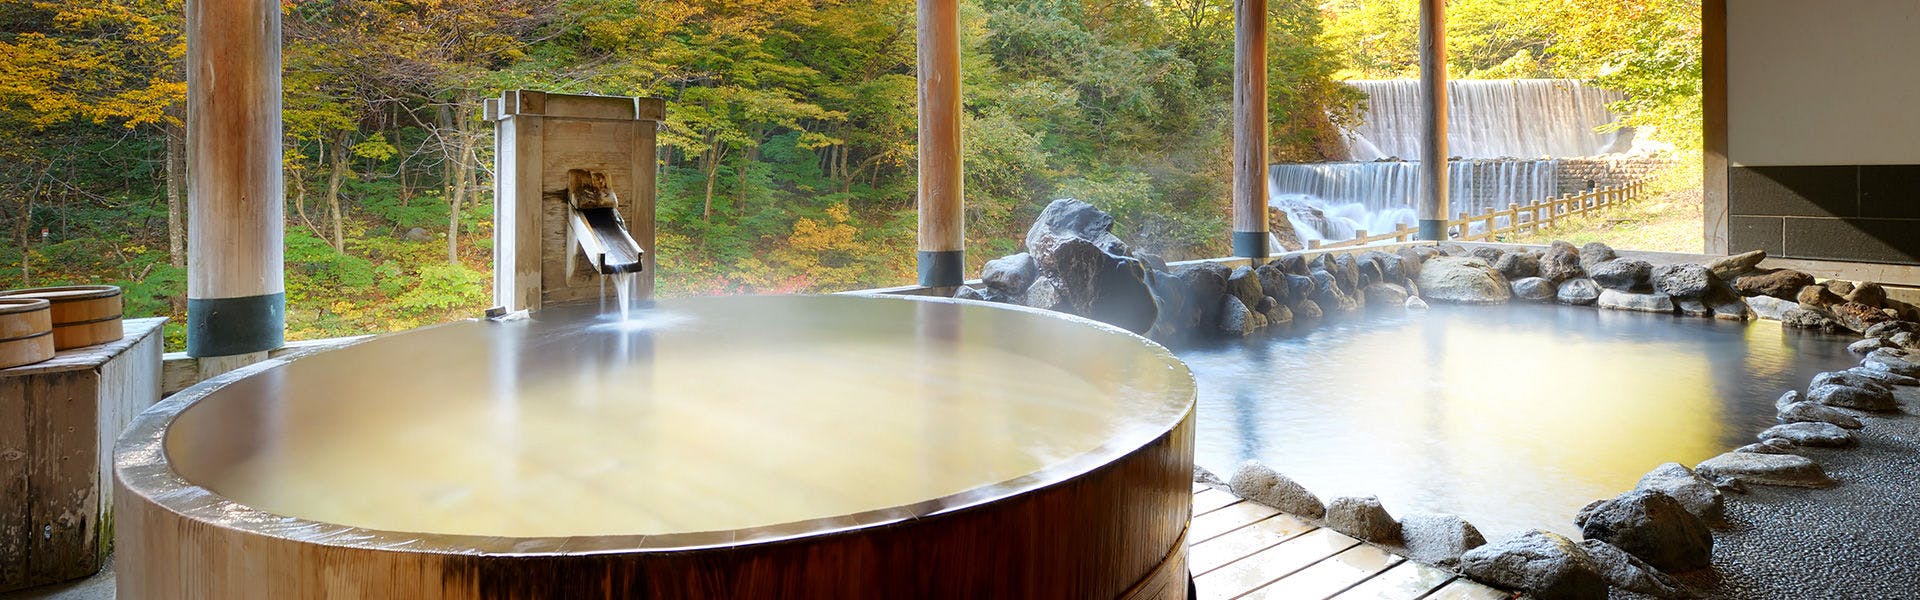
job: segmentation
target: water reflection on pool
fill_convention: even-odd
[[[1323,324],[1300,332],[1175,348],[1199,383],[1197,461],[1225,478],[1246,459],[1260,459],[1322,496],[1374,494],[1394,513],[1419,511],[1460,513],[1492,538],[1536,527],[1576,534],[1571,518],[1585,503],[1626,490],[1645,472],[1666,461],[1690,464],[1751,441],[1754,434],[1773,423],[1773,399],[1786,389],[1803,386],[1818,371],[1846,368],[1858,361],[1845,350],[1846,338],[1784,329],[1776,322],[1739,323],[1546,305],[1514,305],[1497,307],[1436,307],[1430,313],[1385,312]]]

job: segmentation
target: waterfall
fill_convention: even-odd
[[[1600,134],[1596,129],[1618,119],[1605,105],[1623,98],[1622,94],[1569,79],[1521,79],[1513,80],[1456,80],[1448,83],[1449,101],[1449,218],[1481,213],[1552,197],[1560,192],[1557,159],[1629,152],[1635,137],[1628,127]],[[1407,160],[1418,158],[1422,125],[1418,80],[1365,80],[1348,82],[1368,97],[1361,123],[1344,133],[1352,162],[1271,165],[1268,181],[1271,205],[1284,211],[1301,241],[1351,239],[1357,229],[1376,234],[1415,225],[1420,163]]]
[[[1594,129],[1618,120],[1605,106],[1624,97],[1621,93],[1590,86],[1572,79],[1516,79],[1512,80],[1457,80],[1448,82],[1448,155],[1463,158],[1526,158],[1587,156],[1629,151],[1634,137],[1628,128],[1598,134]],[[1418,159],[1422,116],[1418,80],[1359,80],[1347,82],[1367,95],[1367,108],[1360,124],[1348,132],[1350,157],[1358,162],[1385,158]]]
[[[1271,205],[1286,213],[1301,241],[1351,239],[1357,229],[1382,234],[1403,225],[1416,226],[1415,204],[1419,190],[1420,162],[1396,161],[1270,165],[1268,186]],[[1558,160],[1509,160],[1457,161],[1449,162],[1449,218],[1483,213],[1554,196],[1559,193]]]

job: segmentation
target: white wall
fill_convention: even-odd
[[[1727,0],[1728,157],[1735,166],[1898,164],[1920,164],[1920,0]]]

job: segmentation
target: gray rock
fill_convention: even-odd
[[[412,227],[400,236],[402,240],[410,242],[422,242],[429,241],[434,239],[434,235],[423,228],[417,227]]]
[[[1051,310],[1063,310],[1066,304],[1064,287],[1055,279],[1043,276],[1035,279],[1022,302],[1026,306]]]
[[[1894,386],[1880,379],[1859,374],[1857,367],[1848,370],[1823,372],[1816,374],[1809,385],[1810,388],[1832,385],[1837,385],[1861,388],[1876,392],[1892,393]]]
[[[1601,291],[1596,304],[1601,308],[1656,313],[1672,313],[1677,309],[1671,299],[1663,293],[1641,293],[1629,292],[1608,288]]]
[[[1884,342],[1890,346],[1903,349],[1913,349],[1920,348],[1920,335],[1908,332],[1898,332],[1884,338]],[[1866,338],[1869,339],[1883,339],[1881,338]]]
[[[1785,313],[1790,310],[1800,308],[1795,302],[1766,296],[1755,296],[1746,299],[1746,303],[1759,317],[1772,320],[1785,321]]]
[[[1684,264],[1659,268],[1654,271],[1653,283],[1655,290],[1676,298],[1703,299],[1712,291],[1724,285],[1708,268],[1698,265]]]
[[[1640,479],[1634,489],[1658,491],[1678,501],[1688,512],[1710,524],[1721,522],[1724,516],[1723,494],[1708,480],[1679,463],[1669,462],[1655,468]]]
[[[1409,277],[1403,267],[1404,260],[1398,255],[1376,250],[1366,252],[1361,255],[1362,262],[1375,262],[1383,281],[1391,282],[1403,280]]]
[[[1404,276],[1409,279],[1417,277],[1425,260],[1431,256],[1432,247],[1402,247],[1394,253],[1402,260],[1400,266]]]
[[[1597,501],[1583,508],[1575,518],[1585,539],[1606,541],[1664,571],[1683,572],[1704,568],[1710,565],[1713,540],[1707,525],[1675,499],[1659,491],[1636,489],[1610,499]]]
[[[1264,293],[1282,304],[1289,304],[1292,299],[1292,286],[1286,273],[1275,263],[1268,263],[1254,270],[1261,289]]]
[[[1285,276],[1289,295],[1288,304],[1292,304],[1300,300],[1309,298],[1317,292],[1317,288],[1311,275],[1297,275],[1289,273]]]
[[[1813,402],[1804,401],[1792,403],[1778,410],[1777,419],[1784,423],[1826,423],[1849,429],[1859,429],[1864,425],[1856,418],[1838,409]]]
[[[1221,300],[1222,306],[1217,327],[1223,333],[1233,336],[1245,336],[1249,334],[1255,329],[1255,325],[1252,310],[1235,295],[1226,295]]]
[[[1891,345],[1888,340],[1877,338],[1864,338],[1864,339],[1854,342],[1848,346],[1848,351],[1858,354],[1867,354],[1875,350],[1886,347]],[[1912,334],[1902,334],[1910,336]]]
[[[1898,410],[1898,401],[1890,391],[1869,387],[1863,387],[1833,383],[1810,386],[1807,396],[1809,401],[1828,406],[1879,412]]]
[[[1321,319],[1324,315],[1324,311],[1317,303],[1310,299],[1305,298],[1301,298],[1292,306],[1293,312],[1296,318],[1313,319]]]
[[[1121,327],[1139,333],[1149,331],[1158,316],[1158,305],[1147,282],[1148,273],[1143,263],[1129,256],[1114,254],[1084,238],[1047,234],[1041,236],[1038,246],[1029,247],[1040,274],[1060,283],[1064,292],[1065,308],[1054,308]]]
[[[1477,304],[1495,304],[1507,302],[1512,296],[1511,291],[1499,273],[1480,259],[1447,256],[1431,258],[1424,263],[1416,283],[1427,301],[1436,301]]]
[[[1263,313],[1270,325],[1276,325],[1290,323],[1293,319],[1293,312],[1288,306],[1279,303],[1275,301],[1270,309]]]
[[[1839,329],[1840,325],[1821,313],[1801,308],[1797,304],[1781,314],[1780,320],[1785,327],[1801,329],[1831,331]]]
[[[1710,261],[1706,266],[1716,276],[1724,280],[1731,280],[1750,271],[1766,258],[1766,253],[1762,250],[1755,250],[1743,253],[1720,258]]]
[[[1540,530],[1533,530],[1521,535],[1478,547],[1463,554],[1460,564],[1462,572],[1473,578],[1503,587],[1517,589],[1530,593],[1538,600],[1605,600],[1608,596],[1607,583],[1583,548],[1563,536]]]
[[[1803,397],[1798,390],[1788,390],[1775,400],[1774,405],[1777,411],[1785,410],[1789,406],[1804,401]]]
[[[1189,328],[1197,328],[1203,325],[1210,326],[1218,321],[1221,304],[1220,298],[1226,294],[1226,282],[1232,271],[1220,264],[1208,262],[1185,266],[1175,270],[1171,275],[1179,280],[1183,304],[1190,313],[1184,316]]]
[[[1503,254],[1495,261],[1491,263],[1493,267],[1509,280],[1514,280],[1540,276],[1541,258],[1539,254],[1528,252],[1512,252]]]
[[[1594,568],[1610,585],[1627,591],[1663,599],[1689,598],[1695,596],[1675,580],[1651,565],[1617,547],[1600,540],[1582,540],[1578,546],[1585,551]]]
[[[1816,488],[1830,487],[1836,483],[1825,474],[1818,464],[1807,458],[1790,454],[1727,453],[1706,460],[1695,466],[1696,472],[1710,478],[1729,478],[1752,484]]]
[[[1652,266],[1645,261],[1625,259],[1616,259],[1594,265],[1586,266],[1590,278],[1603,288],[1622,291],[1641,291],[1650,289]]]
[[[1803,287],[1796,294],[1795,300],[1801,307],[1813,310],[1825,310],[1832,306],[1846,302],[1846,299],[1832,292],[1825,286],[1816,284]]]
[[[1601,288],[1593,280],[1585,278],[1572,278],[1561,282],[1556,291],[1556,301],[1562,304],[1575,305],[1589,305],[1596,302],[1601,292]]]
[[[1450,243],[1437,245],[1438,250],[1443,254],[1447,256],[1460,257],[1468,257],[1472,254],[1461,245]]]
[[[1864,362],[1864,366],[1874,369],[1908,377],[1920,377],[1920,351],[1912,351],[1903,349],[1883,348],[1870,352]]]
[[[1756,317],[1755,312],[1745,301],[1736,294],[1724,299],[1713,299],[1711,293],[1707,304],[1716,319],[1740,321],[1752,320]]]
[[[1357,260],[1350,254],[1336,254],[1332,259],[1332,266],[1329,270],[1334,276],[1343,292],[1352,292],[1361,288],[1363,284],[1360,279]]]
[[[1036,264],[1031,253],[1023,252],[988,261],[983,267],[982,280],[986,286],[1008,297],[1024,297],[1028,289],[1038,275]]]
[[[1010,303],[1011,299],[990,288],[979,288],[963,285],[958,288],[953,296],[957,299],[974,300],[1001,303]]]
[[[1672,298],[1677,311],[1683,316],[1704,318],[1709,317],[1714,313],[1702,302],[1696,299]]]
[[[1242,266],[1234,269],[1230,274],[1227,281],[1227,293],[1238,298],[1248,307],[1256,306],[1262,298],[1267,296],[1259,279],[1252,268]]]
[[[1319,519],[1327,516],[1326,508],[1316,496],[1294,481],[1264,465],[1255,461],[1248,461],[1241,464],[1229,481],[1230,488],[1238,496],[1279,510],[1294,515],[1311,519]]]
[[[1859,366],[1844,370],[1846,374],[1872,381],[1889,387],[1894,386],[1920,386],[1920,378],[1897,374],[1864,366]]]
[[[1315,286],[1315,291],[1311,298],[1324,310],[1340,313],[1353,312],[1359,308],[1358,302],[1339,287],[1336,277],[1327,271],[1323,270],[1314,270],[1312,276]]]
[[[1468,255],[1479,258],[1491,265],[1496,265],[1501,257],[1507,254],[1501,249],[1490,247],[1478,247],[1471,250]]]
[[[1403,307],[1410,296],[1405,288],[1392,283],[1376,282],[1366,286],[1363,292],[1363,296],[1370,307],[1382,308],[1387,307]]]
[[[1077,199],[1063,198],[1055,200],[1045,207],[1028,231],[1025,241],[1027,250],[1038,258],[1038,249],[1046,238],[1078,238],[1091,242],[1107,253],[1118,255],[1128,254],[1126,244],[1111,233],[1113,219],[1111,215]]]
[[[1540,267],[1540,276],[1556,283],[1562,282],[1572,279],[1586,277],[1586,272],[1581,266],[1578,250],[1566,242],[1555,242],[1542,257]]]
[[[1774,438],[1767,441],[1744,445],[1738,448],[1733,452],[1744,453],[1775,454],[1787,454],[1793,452],[1797,447],[1787,440],[1779,438]]]
[[[1553,301],[1556,297],[1557,289],[1552,283],[1542,277],[1525,277],[1512,280],[1510,286],[1514,297],[1522,300],[1538,302]]]
[[[1352,497],[1344,496],[1332,499],[1326,506],[1326,521],[1328,526],[1338,532],[1363,540],[1375,542],[1392,542],[1400,539],[1400,525],[1384,508],[1375,496]]]
[[[1824,422],[1794,422],[1771,427],[1757,435],[1760,440],[1779,438],[1788,440],[1798,446],[1815,447],[1841,447],[1852,446],[1858,441],[1843,428],[1833,424]]]
[[[1814,278],[1803,272],[1787,269],[1783,269],[1762,274],[1749,274],[1734,281],[1734,286],[1745,296],[1764,295],[1787,300],[1793,300],[1801,288],[1815,283]]]
[[[1405,303],[1405,308],[1410,311],[1426,311],[1430,309],[1429,305],[1423,300],[1416,296],[1409,296]]]
[[[1199,465],[1194,465],[1194,481],[1200,483],[1207,485],[1216,489],[1228,489],[1228,484],[1209,470]]]
[[[1446,568],[1458,568],[1461,556],[1466,552],[1486,544],[1487,540],[1473,525],[1459,516],[1447,514],[1413,513],[1402,518],[1400,522],[1401,533],[1409,558],[1421,563]]]
[[[1920,323],[1904,321],[1891,321],[1880,323],[1868,328],[1864,333],[1865,337],[1886,338],[1898,332],[1905,332],[1909,333],[1920,332]]]
[[[1591,274],[1595,266],[1618,258],[1613,249],[1603,243],[1597,242],[1590,242],[1580,248],[1579,255],[1581,266]]]

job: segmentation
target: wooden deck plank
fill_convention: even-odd
[[[1359,544],[1241,597],[1248,599],[1299,600],[1323,600],[1346,590],[1398,564],[1404,559],[1367,544]]]
[[[1308,566],[1360,544],[1358,540],[1324,528],[1318,529],[1236,561],[1196,578],[1195,583],[1201,599],[1231,599],[1290,575]]]
[[[1196,544],[1274,515],[1279,513],[1278,510],[1256,503],[1241,501],[1193,518],[1189,530],[1189,541]]]
[[[1193,505],[1193,513],[1196,517],[1240,501],[1240,499],[1228,493],[1212,489],[1207,489],[1194,494]]]
[[[1189,569],[1197,576],[1211,571],[1232,562],[1316,529],[1313,525],[1290,515],[1278,514],[1190,547],[1189,554]]]
[[[1456,579],[1420,600],[1508,600],[1512,595],[1463,578]]]
[[[1451,582],[1456,576],[1445,571],[1412,561],[1405,561],[1334,597],[1334,600],[1416,600]]]

